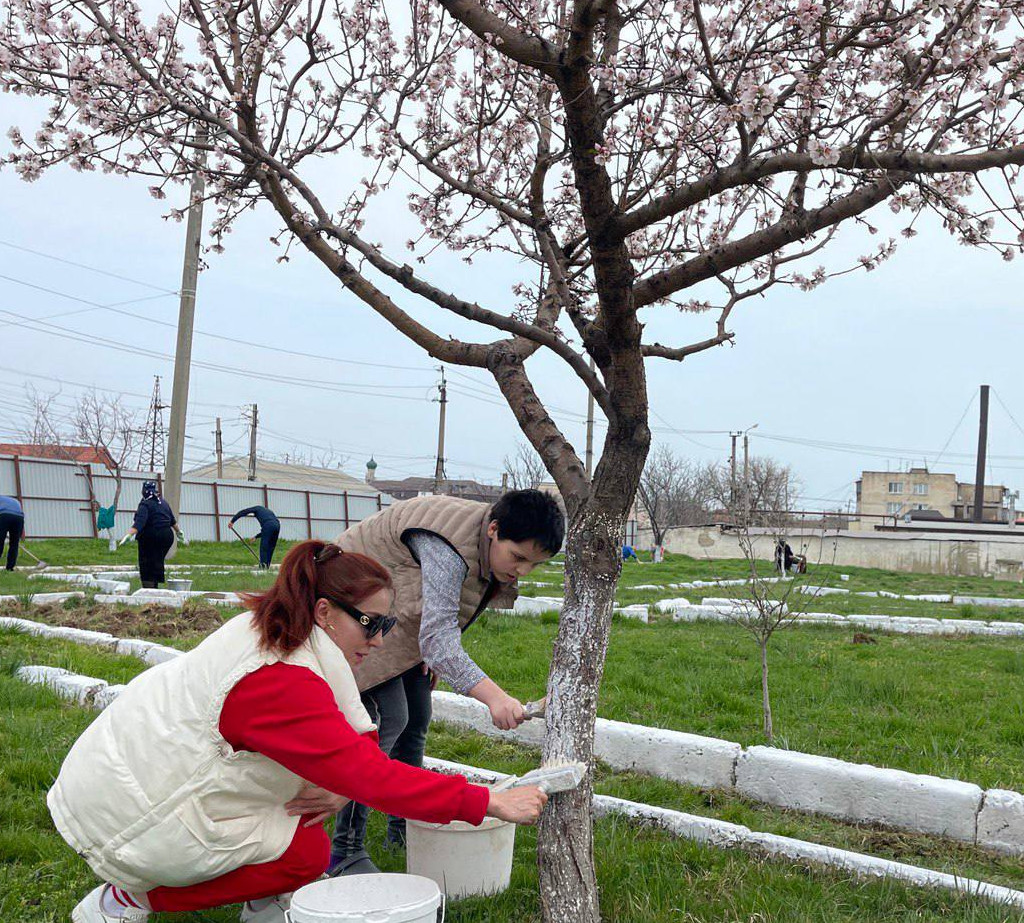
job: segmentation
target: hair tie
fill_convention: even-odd
[[[344,554],[344,551],[338,545],[331,543],[327,543],[319,552],[315,552],[313,558],[315,564],[319,564],[324,563],[339,555]]]

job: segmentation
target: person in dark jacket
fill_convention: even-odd
[[[775,558],[776,570],[783,574],[788,573],[792,570],[798,573],[806,573],[806,556],[795,554],[788,542],[781,538],[776,543]]]
[[[280,522],[277,516],[268,508],[257,505],[237,512],[231,519],[232,526],[240,519],[251,515],[255,517],[259,524],[261,530],[255,537],[260,539],[259,567],[267,570],[272,562],[273,555],[280,533]]]
[[[20,540],[24,531],[25,518],[22,506],[16,498],[8,496],[0,495],[0,556],[2,556],[5,542],[9,542],[6,563],[6,568],[9,572],[14,570],[18,556]]]
[[[167,554],[173,544],[176,519],[168,503],[160,496],[155,481],[145,481],[142,487],[142,499],[136,511],[133,524],[124,539],[135,536],[138,546],[138,557],[141,585],[145,588],[155,588],[165,580],[164,562]]]

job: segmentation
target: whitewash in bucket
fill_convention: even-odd
[[[317,881],[305,886],[294,893],[287,916],[290,923],[436,923],[438,910],[442,900],[440,890],[434,881],[420,876],[404,874],[369,874],[334,878]]]
[[[458,820],[448,824],[434,824],[411,820],[407,821],[407,871],[411,874],[424,876],[435,881],[449,899],[500,893],[508,888],[511,876],[516,825],[488,816],[478,827]]]

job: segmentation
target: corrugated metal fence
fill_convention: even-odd
[[[322,486],[308,489],[271,486],[244,481],[185,481],[182,485],[182,508],[179,518],[183,531],[190,540],[228,541],[236,538],[227,525],[235,511],[258,504],[272,509],[281,521],[282,539],[334,538],[339,532],[368,517],[392,501],[378,492],[326,491]],[[113,475],[102,465],[79,464],[66,461],[0,455],[0,493],[18,498],[26,513],[26,536],[30,538],[97,537],[96,518],[90,506],[90,489],[102,506],[111,504],[116,486]],[[157,473],[125,472],[114,534],[120,537],[131,525],[144,480],[161,480]],[[251,535],[256,524],[251,520],[237,526],[242,535]]]

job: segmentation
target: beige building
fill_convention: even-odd
[[[984,508],[983,521],[1008,522],[1015,518],[1015,498],[1006,487],[995,485],[985,485],[983,504]],[[974,519],[974,500],[975,484],[961,483],[958,486],[958,495],[954,513],[955,518],[969,520]]]
[[[916,512],[931,511],[945,519],[969,520],[973,518],[974,485],[958,482],[952,473],[934,473],[921,466],[904,471],[864,471],[856,484],[857,513],[861,518],[859,528],[870,529],[885,522],[886,517],[902,519]],[[994,522],[1008,522],[1012,509],[1012,498],[1007,488],[1000,485],[986,485],[984,520]]]

